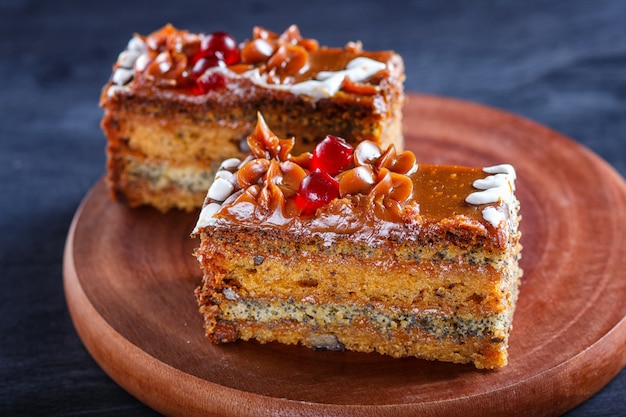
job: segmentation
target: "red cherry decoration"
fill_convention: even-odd
[[[220,61],[217,57],[213,56],[209,56],[207,57],[201,58],[196,61],[191,70],[191,76],[196,79],[197,79],[201,76],[210,68],[223,65],[222,61]]]
[[[226,32],[215,32],[204,37],[201,41],[199,50],[195,53],[191,59],[192,67],[190,73],[191,78],[196,81],[196,85],[193,90],[195,94],[203,94],[210,90],[215,90],[223,87],[227,84],[225,78],[222,74],[216,73],[205,75],[208,69],[220,66],[225,66],[237,64],[240,60],[240,53],[239,48],[234,38]]]
[[[195,63],[201,58],[214,57],[228,65],[233,65],[239,63],[240,59],[240,53],[239,48],[234,38],[229,33],[218,31],[206,36],[201,40],[200,49],[191,60]]]
[[[331,201],[339,196],[339,185],[338,181],[326,172],[320,170],[316,170],[308,174],[301,182],[296,198],[296,202],[299,207],[303,209],[304,214],[312,214],[319,208],[327,204]]]
[[[316,147],[313,154],[312,163],[312,168],[324,171],[331,175],[335,175],[337,174],[349,166],[353,158],[353,147],[343,139],[332,135],[327,135]]]

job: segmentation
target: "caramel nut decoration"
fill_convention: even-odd
[[[363,141],[354,149],[342,139],[330,135],[318,144],[314,152],[292,156],[290,152],[294,145],[294,138],[286,139],[279,138],[271,131],[259,112],[256,128],[247,139],[251,152],[243,161],[231,161],[217,173],[216,180],[210,190],[206,204],[220,204],[219,210],[238,212],[237,208],[265,218],[286,219],[300,216],[323,215],[324,207],[331,203],[336,204],[352,205],[365,198],[377,212],[386,211],[388,217],[401,219],[404,204],[412,195],[413,183],[409,176],[418,169],[414,153],[407,151],[398,154],[392,145],[384,152],[372,141]],[[212,199],[210,195],[217,195],[220,199]],[[222,190],[230,192],[225,196]]]

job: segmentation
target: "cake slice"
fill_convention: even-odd
[[[515,171],[509,164],[478,168],[417,164],[413,152],[398,152],[393,145],[383,148],[371,141],[361,141],[355,148],[340,138],[328,135],[311,153],[291,155],[294,141],[278,138],[260,117],[257,127],[247,140],[252,153],[244,159],[225,159],[210,188],[193,234],[201,238],[195,253],[205,275],[196,292],[207,338],[215,343],[254,339],[262,343],[274,341],[326,349],[341,349],[461,363],[472,363],[478,368],[497,368],[507,364],[507,348],[522,272],[518,264],[520,256],[519,203],[514,194]]]
[[[316,40],[302,37],[297,27],[293,25],[280,34],[258,27],[254,28],[252,39],[237,44],[233,37],[223,32],[196,34],[167,25],[148,36],[134,35],[117,59],[110,79],[103,89],[99,105],[105,110],[101,125],[107,138],[107,178],[113,196],[133,206],[148,204],[164,211],[174,208],[189,210],[200,207],[215,171],[223,159],[242,156],[248,151],[246,137],[255,126],[257,110],[262,112],[278,135],[299,138],[294,149],[299,152],[310,150],[331,130],[353,144],[368,139],[385,148],[389,145],[402,146],[402,116],[404,68],[401,57],[391,51],[369,52],[353,41],[342,48],[320,47]]]

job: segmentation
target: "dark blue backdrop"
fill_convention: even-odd
[[[113,416],[148,416],[156,414],[114,384],[88,355],[73,328],[64,299],[62,281],[62,251],[69,224],[82,197],[104,171],[104,139],[99,127],[101,112],[97,105],[101,87],[109,77],[111,65],[133,32],[148,33],[169,22],[192,31],[228,30],[240,40],[249,37],[254,24],[279,31],[296,22],[305,36],[317,38],[321,44],[341,46],[349,40],[362,40],[367,49],[394,49],[404,56],[407,72],[406,89],[466,99],[498,107],[535,120],[569,136],[596,152],[626,176],[626,2],[621,0],[523,1],[384,1],[376,2],[327,0],[278,2],[225,0],[221,1],[41,1],[1,0],[0,7],[0,280],[0,415]],[[626,370],[605,388],[567,416],[626,416]]]

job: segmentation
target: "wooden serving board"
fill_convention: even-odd
[[[192,250],[197,243],[189,237],[198,213],[173,212],[163,215],[149,208],[131,209],[110,200],[102,180],[96,184],[78,209],[67,239],[64,263],[64,279],[67,302],[78,333],[93,357],[115,381],[151,408],[170,416],[254,416],[263,415],[286,416],[498,416],[559,415],[584,401],[610,381],[626,364],[626,185],[621,177],[596,155],[563,136],[533,122],[489,107],[448,99],[410,94],[405,109],[405,146],[415,152],[419,162],[481,166],[514,163],[518,173],[517,194],[522,204],[523,282],[510,343],[510,365],[498,371],[478,371],[473,366],[384,357],[377,354],[315,351],[300,347],[239,342],[216,347],[205,340],[193,292],[201,277]]]

